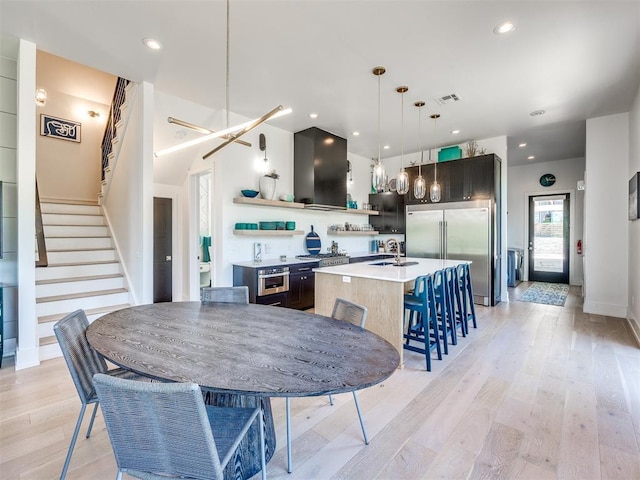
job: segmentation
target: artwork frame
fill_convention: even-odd
[[[61,118],[46,114],[40,114],[40,135],[69,141],[77,143],[81,143],[81,123]]]
[[[630,221],[632,221],[640,219],[640,172],[636,172],[630,180],[629,183],[629,196],[628,217]]]

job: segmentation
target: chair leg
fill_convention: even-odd
[[[260,443],[261,459],[262,480],[266,480],[267,476],[266,475],[266,458],[265,445],[264,422],[264,414],[261,405],[259,416]],[[289,400],[287,397],[287,402]]]
[[[287,396],[285,400],[286,410],[286,424],[287,446],[287,469],[288,473],[292,473],[292,459],[291,436],[290,413],[290,400]]]
[[[334,406],[332,405],[334,405],[332,395],[329,395],[329,399],[330,405]]]
[[[89,438],[91,433],[92,427],[94,423],[95,418],[99,402],[94,403],[94,407],[91,418],[89,426],[87,431],[86,438]]]
[[[361,412],[357,398],[356,392],[355,391],[351,393],[353,393],[354,401],[357,411],[361,427],[362,430],[365,443],[367,445],[369,444],[369,440],[366,431],[363,419],[361,413]]]
[[[73,451],[82,422],[86,408],[86,404],[83,403],[81,408],[75,428],[69,448],[60,478],[60,480],[65,480],[68,469]]]

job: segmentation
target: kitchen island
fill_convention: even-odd
[[[394,259],[389,259],[327,267],[315,270],[315,312],[330,317],[336,298],[340,297],[367,307],[368,311],[366,329],[375,333],[389,342],[397,349],[402,363],[403,348],[404,294],[413,288],[415,279],[419,276],[429,274],[444,268],[458,265],[466,262],[459,260],[446,260],[419,258],[402,258],[401,262],[407,266],[397,266]]]

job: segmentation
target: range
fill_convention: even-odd
[[[319,267],[322,267],[338,265],[348,264],[350,260],[348,256],[344,254],[334,253],[320,253],[316,254],[298,255],[295,257],[299,259],[319,260]]]

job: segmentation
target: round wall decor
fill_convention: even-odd
[[[556,179],[555,175],[548,173],[543,175],[539,178],[539,183],[544,187],[549,187],[553,185],[555,183]]]

